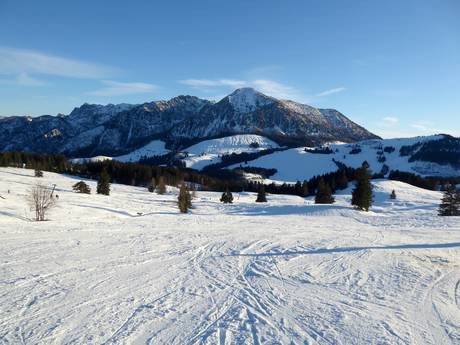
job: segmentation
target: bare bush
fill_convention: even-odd
[[[53,198],[52,191],[48,188],[42,184],[38,183],[30,189],[27,198],[28,203],[30,207],[30,210],[35,212],[35,221],[44,221],[46,214],[51,208],[55,206],[56,202],[55,198]]]

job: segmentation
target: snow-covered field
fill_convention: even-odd
[[[246,152],[250,153],[272,148],[279,148],[279,145],[273,141],[263,136],[245,134],[247,135],[236,135],[215,139],[203,141],[184,150],[189,156],[183,160],[188,168],[201,169],[208,165],[221,162],[220,156],[226,154],[239,153]],[[258,146],[256,147],[251,147],[255,142]]]
[[[106,160],[116,160],[122,162],[137,162],[145,157],[151,157],[159,155],[164,155],[171,152],[165,148],[165,143],[159,140],[155,140],[150,142],[144,146],[136,150],[124,155],[114,157],[106,156],[97,156],[89,158],[77,158],[70,160],[75,163],[80,163],[86,161],[90,161],[94,162]]]
[[[293,183],[297,181],[307,180],[316,175],[320,175],[336,171],[338,167],[333,160],[339,161],[350,167],[356,168],[361,166],[364,161],[368,162],[373,172],[380,172],[384,164],[391,170],[399,170],[413,173],[424,176],[460,176],[460,170],[449,165],[441,165],[434,163],[417,161],[413,162],[409,162],[409,156],[400,156],[399,152],[401,147],[427,141],[435,140],[441,138],[440,136],[427,136],[420,137],[397,139],[368,140],[353,144],[346,144],[342,143],[327,145],[332,149],[333,153],[329,154],[316,154],[305,152],[304,148],[294,148],[289,150],[273,153],[248,162],[247,166],[267,168],[276,168],[278,171],[271,179],[278,181],[285,181]],[[380,163],[378,151],[386,147],[392,147],[396,150],[390,153],[384,152],[385,161]],[[353,148],[358,148],[362,151],[356,154],[349,154]],[[236,164],[231,167],[236,168],[243,164]],[[269,179],[265,182],[270,183]]]
[[[335,205],[313,205],[311,200],[292,196],[269,196],[268,204],[256,204],[254,194],[235,194],[234,205],[220,205],[218,193],[199,192],[191,214],[178,214],[175,191],[163,196],[149,193],[143,188],[113,185],[111,196],[74,194],[70,187],[78,179],[47,173],[43,179],[34,178],[31,170],[0,168],[0,219],[0,344],[368,344],[460,344],[460,219],[435,216],[441,194],[390,181],[375,181],[376,206],[368,214],[352,210],[349,205],[350,190],[338,195]],[[38,180],[49,185],[56,183],[59,203],[47,222],[32,222],[24,200],[25,192]],[[396,201],[388,200],[393,188],[399,197]],[[90,182],[94,192],[96,183]]]

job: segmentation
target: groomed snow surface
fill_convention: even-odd
[[[31,170],[0,168],[0,226],[0,343],[7,344],[381,344],[460,344],[460,219],[453,217],[437,217],[436,212],[441,194],[419,189],[402,183],[382,180],[375,182],[375,206],[370,213],[357,212],[349,207],[350,189],[338,196],[335,205],[313,205],[312,200],[291,196],[268,195],[268,204],[256,204],[254,193],[235,194],[233,205],[221,205],[218,193],[198,192],[191,214],[179,214],[175,203],[177,194],[174,189],[162,196],[150,193],[144,188],[114,185],[110,196],[74,194],[70,188],[78,179],[45,172],[44,179],[34,178]],[[46,223],[29,221],[31,214],[24,202],[26,191],[38,181],[50,185],[55,183],[59,201]],[[394,202],[388,198],[394,188],[398,197]],[[90,184],[95,191],[95,181]]]

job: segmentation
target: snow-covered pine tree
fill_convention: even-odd
[[[256,202],[267,202],[265,188],[263,184],[262,184],[258,192]]]
[[[192,197],[189,189],[185,183],[182,183],[179,191],[178,200],[178,206],[181,213],[187,213],[190,208],[191,208],[192,204],[191,199],[192,201]]]
[[[110,177],[105,168],[101,171],[100,176],[97,185],[97,194],[109,195],[110,193]]]
[[[369,164],[365,161],[360,168],[356,170],[355,179],[356,177],[355,187],[352,193],[352,200],[351,204],[355,206],[360,210],[368,211],[372,204],[373,200],[372,185],[370,181],[371,177],[371,173],[369,170]]]
[[[333,196],[332,197],[332,192],[330,186],[326,184],[323,178],[321,178],[318,183],[315,199],[315,203],[318,204],[331,204],[335,202],[335,200]]]
[[[90,194],[91,194],[91,190],[89,186],[83,181],[79,181],[72,186],[73,191],[77,193]]]
[[[460,216],[460,192],[456,190],[454,186],[450,185],[447,188],[441,201],[441,204],[439,210],[439,216]]]

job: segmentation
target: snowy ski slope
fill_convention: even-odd
[[[349,207],[350,189],[340,193],[335,205],[313,205],[312,200],[291,196],[268,195],[268,204],[256,204],[254,193],[235,194],[234,205],[221,205],[218,193],[199,192],[191,214],[178,214],[174,189],[164,196],[148,193],[144,188],[112,184],[111,196],[74,194],[70,188],[78,179],[46,172],[43,179],[34,178],[32,170],[0,168],[0,219],[0,344],[383,344],[460,344],[460,218],[439,218],[436,213],[441,193],[423,190],[398,182],[382,180],[374,182],[376,205],[369,214],[356,211]],[[38,180],[47,185],[55,184],[60,201],[47,222],[30,222],[30,213],[24,202],[24,194]],[[395,188],[398,200],[389,200],[389,194]],[[90,182],[94,193],[96,182]]]

